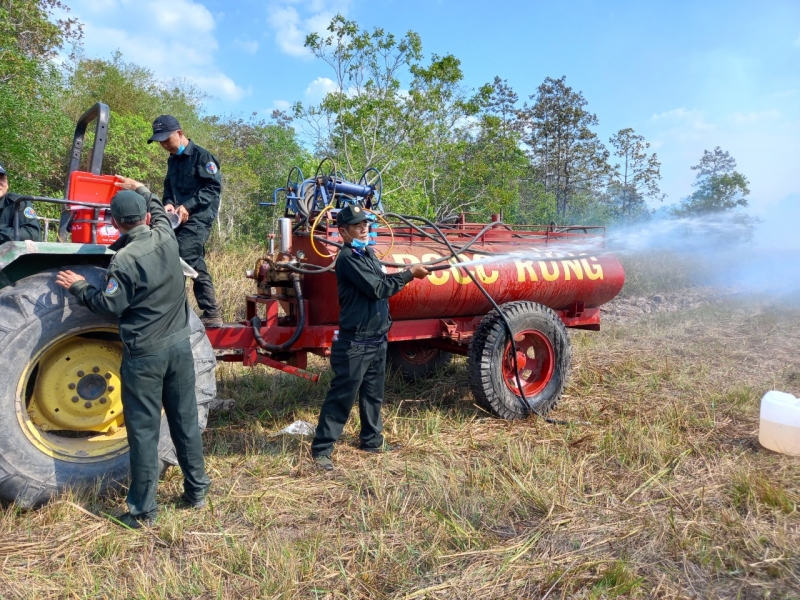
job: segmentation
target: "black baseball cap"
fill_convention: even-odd
[[[181,129],[180,123],[178,121],[175,117],[168,115],[161,115],[154,120],[152,127],[153,135],[149,138],[147,143],[158,142],[163,142],[174,132]]]
[[[128,223],[140,221],[144,219],[147,211],[144,197],[132,190],[122,190],[115,195],[111,202],[111,213],[113,218],[119,223]]]
[[[352,224],[356,224],[365,221],[370,220],[369,214],[363,209],[357,206],[347,206],[340,210],[337,215],[337,226],[339,227]]]
[[[6,173],[6,172],[2,165],[0,165],[0,175],[5,175]]]

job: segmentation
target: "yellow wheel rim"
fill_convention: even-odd
[[[31,442],[42,451],[55,458],[80,462],[104,460],[123,453],[128,449],[121,398],[121,385],[119,375],[122,353],[122,343],[114,339],[117,333],[114,329],[97,329],[60,336],[37,353],[26,366],[17,391],[18,407],[17,415],[23,430]]]

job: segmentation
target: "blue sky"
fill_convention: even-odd
[[[302,46],[306,33],[323,30],[334,14],[341,13],[364,28],[381,27],[399,36],[411,29],[421,35],[425,55],[450,53],[461,59],[467,87],[476,88],[499,75],[525,100],[546,77],[567,76],[567,83],[583,93],[601,122],[597,132],[604,141],[621,128],[632,127],[649,141],[662,162],[662,189],[672,204],[690,193],[694,173],[689,169],[706,150],[718,145],[732,154],[751,183],[751,213],[786,224],[786,210],[800,221],[800,1],[614,1],[574,0],[568,3],[529,1],[376,0],[66,0],[73,13],[86,24],[84,49],[88,56],[106,57],[119,48],[126,60],[147,66],[160,78],[186,77],[214,97],[206,104],[209,112],[247,115],[255,110],[264,116],[295,101],[316,102],[332,84],[329,66],[312,58]]]

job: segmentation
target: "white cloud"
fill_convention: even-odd
[[[688,110],[683,107],[653,115],[652,120],[657,123],[661,122],[666,125],[670,125],[690,131],[702,131],[712,129],[713,125],[709,124],[705,119],[703,111],[697,110]]]
[[[236,39],[233,43],[234,46],[242,50],[248,54],[254,55],[258,51],[259,45],[257,41],[251,40],[246,40]]]
[[[304,46],[306,36],[311,33],[325,34],[327,26],[336,14],[346,14],[350,7],[351,0],[285,0],[281,2],[274,2],[268,6],[267,24],[275,31],[275,41],[282,52],[291,56],[310,59],[312,55]]]
[[[745,113],[735,112],[732,116],[733,121],[738,124],[753,123],[768,120],[775,120],[781,117],[781,113],[776,109],[763,111]]]
[[[219,47],[215,34],[216,23],[213,15],[203,4],[194,0],[71,0],[72,15],[76,16],[85,24],[84,47],[89,57],[107,57],[117,50],[122,51],[123,59],[148,68],[160,79],[182,78],[194,83],[208,94],[235,101],[250,93],[238,85],[215,64],[215,54]]]
[[[209,90],[213,93],[232,100],[237,100],[252,93],[252,88],[244,89],[237,85],[231,78],[226,75],[221,73],[211,75],[207,76],[195,75],[189,78],[202,89]]]
[[[286,100],[274,100],[273,105],[274,109],[285,111],[289,109],[292,105],[292,103]]]
[[[309,84],[304,93],[306,102],[313,104],[321,102],[325,95],[338,89],[337,84],[329,78],[325,77],[318,77]]]
[[[662,166],[663,181],[662,190],[668,194],[670,204],[691,193],[695,173],[688,168],[697,163],[705,150],[711,150],[718,145],[736,159],[737,169],[749,179],[751,192],[748,212],[758,213],[765,206],[790,194],[797,194],[796,162],[792,157],[800,156],[800,122],[788,111],[769,109],[746,112],[708,112],[679,108],[654,115],[644,133],[658,151]]]

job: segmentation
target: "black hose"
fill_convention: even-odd
[[[402,215],[395,213],[386,213],[387,217],[397,218],[422,235],[437,243],[447,245],[449,249],[456,248],[458,252],[465,252],[473,245],[489,230],[503,223],[499,222],[493,222],[485,226],[476,234],[472,238],[468,243],[462,246],[455,246],[450,243],[445,242],[437,238],[411,222],[412,219],[418,219],[422,220],[422,218],[413,216]],[[473,252],[489,255],[495,255],[495,252],[483,250],[476,250]],[[397,267],[408,265],[395,263],[382,262],[383,265]],[[442,237],[444,240],[444,234],[438,226],[434,226]],[[442,261],[437,260],[426,263],[422,263],[424,266],[428,264],[435,264]],[[447,258],[441,260],[449,260],[448,256]],[[454,253],[452,256],[457,258]]]
[[[465,245],[456,250],[439,226],[424,217],[399,215],[395,213],[386,213],[387,217],[397,218],[426,237],[438,243],[442,243],[447,246],[450,252],[450,256],[420,264],[424,266],[432,266],[447,260],[452,257],[458,260],[458,252],[463,252],[474,244],[485,232],[494,227],[503,224],[499,221],[488,224]],[[521,403],[525,412],[529,410],[547,422],[553,424],[569,424],[569,422],[550,418],[543,415],[532,405],[527,401],[519,374],[519,370],[516,345],[513,332],[507,318],[497,303],[483,286],[467,268],[461,267],[496,310],[504,325],[512,347],[515,376],[521,398]],[[280,346],[273,346],[266,344],[260,334],[260,321],[257,316],[252,319],[256,340],[260,347],[273,351],[284,350],[291,346],[299,336],[298,331],[303,328],[305,315],[302,303],[300,301],[300,325],[292,338]],[[329,266],[317,269],[305,269],[287,264],[278,265],[297,273],[310,274],[322,273],[332,270],[335,266],[335,259]],[[411,222],[411,220],[418,220],[429,226],[441,237],[441,241]],[[299,277],[295,276],[294,283],[298,299],[302,301],[302,295],[299,284]],[[343,244],[314,236],[319,241],[333,245],[341,249]],[[386,266],[401,267],[408,267],[405,263],[400,264],[380,261]],[[311,237],[311,233],[297,232],[298,235]],[[441,265],[437,270],[459,265]],[[492,255],[497,253],[483,251],[482,253]],[[313,265],[305,264],[306,268]]]
[[[267,343],[260,334],[261,320],[257,315],[251,319],[251,323],[255,339],[259,347],[270,352],[278,352],[288,350],[299,338],[303,331],[305,326],[306,317],[302,291],[299,275],[293,274],[292,277],[293,286],[299,309],[298,324],[291,338],[285,342],[279,345],[275,345]]]
[[[335,259],[331,264],[325,267],[319,267],[316,265],[309,263],[302,263],[303,266],[298,266],[288,263],[276,263],[275,267],[286,269],[295,273],[304,274],[318,274],[328,272],[335,268]],[[315,267],[313,268],[307,268],[309,267]]]

